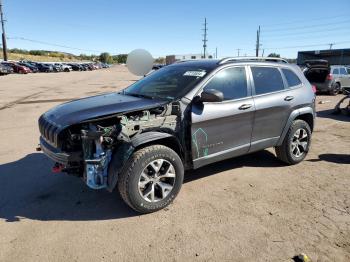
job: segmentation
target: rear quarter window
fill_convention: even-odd
[[[282,69],[282,71],[286,79],[288,86],[289,87],[297,86],[301,84],[302,83],[298,76],[292,71],[288,69]]]
[[[331,73],[335,74],[339,74],[339,70],[340,69],[336,68],[332,70],[334,71]]]
[[[255,93],[257,95],[269,93],[284,90],[284,85],[280,71],[276,68],[270,67],[251,67],[252,72],[254,81]]]

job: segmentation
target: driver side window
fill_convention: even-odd
[[[219,71],[206,85],[203,90],[214,89],[220,91],[223,93],[224,100],[230,100],[242,98],[247,97],[247,85],[246,72],[244,67],[234,67]]]

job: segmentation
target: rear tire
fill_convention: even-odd
[[[179,192],[183,183],[184,171],[183,163],[177,153],[171,149],[162,145],[151,145],[135,152],[126,163],[118,178],[118,190],[123,200],[132,208],[136,211],[142,213],[149,213],[157,211],[169,205],[175,198]]]
[[[337,95],[340,91],[340,87],[339,83],[335,83],[332,87],[330,91],[329,89],[329,94],[333,96]]]
[[[309,150],[311,142],[311,131],[310,127],[306,121],[300,120],[295,120],[291,125],[287,133],[281,146],[275,147],[275,151],[278,159],[279,159],[287,164],[292,165],[300,163],[306,156]]]

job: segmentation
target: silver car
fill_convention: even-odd
[[[331,75],[333,76],[333,80],[336,85],[339,86],[339,90],[343,90],[344,87],[350,87],[350,75],[348,72],[346,67],[344,66],[338,65],[340,66],[336,65],[335,66],[331,66]]]
[[[337,65],[329,66],[328,60],[309,60],[305,62],[305,66],[303,70],[304,75],[308,79],[311,84],[315,86],[318,92],[326,92],[331,95],[335,95],[343,91],[343,87],[350,87],[350,75],[347,70],[346,66]]]

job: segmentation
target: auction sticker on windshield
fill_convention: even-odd
[[[184,76],[191,76],[198,77],[202,77],[207,73],[204,71],[186,71],[184,74]]]

